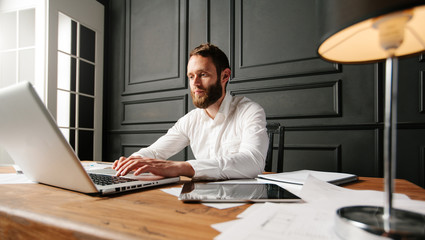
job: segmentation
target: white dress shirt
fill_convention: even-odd
[[[158,159],[167,159],[179,152],[190,144],[195,160],[188,160],[195,172],[194,179],[207,179],[211,180],[220,179],[254,178],[264,170],[265,161],[268,145],[268,138],[266,126],[265,112],[261,106],[245,97],[237,96],[232,96],[227,92],[225,97],[215,118],[213,119],[207,115],[204,109],[194,109],[178,120],[174,126],[168,130],[167,134],[161,137],[149,147],[141,149],[132,155],[136,155]]]

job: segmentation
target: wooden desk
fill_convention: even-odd
[[[106,197],[94,197],[79,193],[39,184],[24,184],[20,185],[0,185],[0,239],[211,239],[220,234],[209,226],[212,224],[229,221],[233,219],[251,205],[247,204],[239,207],[222,210],[211,208],[201,204],[184,204],[175,197],[161,191],[159,187],[135,192]],[[396,180],[396,192],[407,194],[411,199],[425,200],[425,190],[405,180]],[[359,182],[348,184],[343,186],[352,189],[383,190],[383,180],[379,178],[367,178],[361,177]],[[183,179],[179,184],[168,185],[164,187],[177,187],[190,179]],[[3,167],[0,171],[2,173],[14,171]]]

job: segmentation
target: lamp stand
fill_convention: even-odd
[[[393,208],[392,203],[392,195],[394,188],[395,162],[396,158],[396,138],[397,116],[397,63],[397,58],[389,57],[386,62],[386,73],[385,82],[386,86],[385,99],[384,147],[384,165],[385,197],[384,206],[356,206],[344,207],[337,210],[337,215],[335,227],[336,232],[342,239],[425,239],[425,215],[413,212]]]

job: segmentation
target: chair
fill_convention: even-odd
[[[271,172],[274,164],[273,163],[273,157],[274,139],[274,135],[278,135],[278,146],[277,167],[277,171],[275,172],[283,172],[284,148],[284,132],[285,128],[278,123],[274,122],[270,122],[269,124],[268,122],[266,127],[269,138],[269,144],[266,158],[265,169],[263,169],[267,172]]]

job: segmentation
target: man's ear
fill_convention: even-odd
[[[231,70],[228,68],[224,69],[221,73],[221,82],[224,83],[228,82],[230,80]]]

